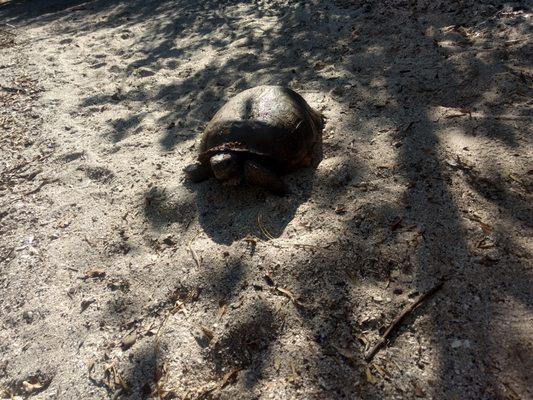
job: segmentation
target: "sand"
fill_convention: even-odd
[[[532,397],[533,324],[532,263],[532,71],[531,12],[526,2],[472,1],[190,1],[41,0],[0,2],[0,395],[4,398],[65,399],[200,399],[524,399]],[[254,187],[224,187],[211,180],[196,185],[185,182],[182,168],[194,160],[200,134],[217,109],[236,92],[262,84],[280,84],[292,87],[327,118],[323,136],[323,154],[316,166],[284,177],[292,194],[279,198]],[[403,308],[444,278],[445,285],[399,324],[386,344],[369,363],[363,356]]]

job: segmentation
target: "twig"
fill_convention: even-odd
[[[59,181],[58,177],[53,179],[45,179],[35,188],[22,194],[26,196],[29,195],[36,193],[41,190],[42,187],[47,184],[52,183]]]
[[[404,308],[403,310],[393,321],[382,335],[376,344],[366,352],[364,357],[367,362],[371,361],[375,355],[383,346],[386,342],[392,331],[397,328],[404,318],[417,308],[420,304],[426,300],[442,288],[445,282],[445,279],[442,279],[439,283],[429,290],[423,294],[418,297],[415,301]]]

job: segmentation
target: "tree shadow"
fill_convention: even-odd
[[[503,2],[385,2],[368,6],[363,2],[296,2],[269,9],[239,1],[217,2],[126,2],[97,1],[74,13],[35,11],[32,16],[44,24],[54,19],[80,22],[63,27],[75,37],[104,28],[117,28],[140,48],[122,59],[124,71],[120,78],[130,84],[129,75],[136,73],[140,84],[123,91],[122,98],[136,104],[126,117],[127,129],[120,129],[120,118],[110,123],[114,142],[121,140],[146,120],[139,104],[149,101],[161,109],[155,121],[163,127],[159,142],[162,152],[183,148],[193,153],[193,140],[222,102],[237,91],[259,84],[285,84],[327,94],[344,110],[327,128],[346,122],[344,139],[326,138],[324,144],[325,159],[316,170],[307,170],[285,177],[294,193],[286,198],[274,198],[255,188],[226,188],[210,181],[183,190],[157,186],[147,190],[144,215],[155,230],[173,223],[189,226],[197,216],[203,232],[217,244],[232,245],[249,235],[267,239],[259,244],[276,253],[276,245],[289,247],[290,260],[275,273],[275,286],[293,291],[308,307],[287,303],[284,316],[302,331],[312,351],[296,355],[303,383],[321,382],[316,398],[383,398],[386,385],[404,373],[398,370],[380,387],[367,382],[361,348],[353,336],[369,334],[373,340],[408,300],[408,293],[423,293],[445,274],[451,278],[442,291],[402,325],[385,354],[411,364],[415,360],[394,352],[404,336],[421,338],[418,328],[429,330],[426,345],[434,356],[433,380],[424,387],[435,398],[501,398],[507,393],[505,375],[500,370],[509,367],[526,384],[519,366],[528,366],[504,348],[511,340],[515,352],[530,352],[516,327],[507,330],[499,309],[505,301],[528,311],[532,309],[527,249],[507,237],[509,225],[493,226],[491,235],[466,228],[467,207],[497,209],[501,218],[531,229],[529,198],[519,183],[512,191],[497,165],[484,158],[474,159],[476,170],[463,163],[450,166],[448,155],[457,151],[448,145],[448,127],[516,151],[526,142],[508,119],[514,103],[528,97],[530,78],[515,65],[508,65],[504,58],[531,51],[525,46],[511,47],[498,38],[497,24],[502,16]],[[270,307],[261,303],[235,324],[227,326],[218,348],[226,355],[212,360],[220,373],[231,357],[241,359],[247,386],[254,387],[275,342],[284,332]],[[245,284],[244,267],[216,262],[227,273],[200,271],[201,279],[229,288],[205,301],[229,301],[256,289]],[[342,218],[329,238],[326,232],[302,244],[285,231],[305,205],[310,219]],[[148,80],[181,64],[188,63],[183,76],[157,83]],[[83,99],[79,107],[121,103],[110,94]],[[475,244],[489,236],[503,249],[498,253]],[[149,19],[157,21],[137,37],[128,29]],[[255,27],[253,21],[265,17],[279,18],[276,26]],[[393,297],[392,306],[372,299],[376,292]],[[393,388],[399,396],[413,397],[413,389]],[[21,23],[30,14],[7,14]],[[485,43],[474,41],[478,32],[488,35]],[[83,16],[105,15],[97,24]],[[396,299],[388,283],[404,292]],[[505,84],[523,81],[518,92]],[[460,197],[472,188],[472,202]],[[380,354],[374,362],[385,365],[387,359]],[[255,270],[252,275],[258,280],[264,272]],[[485,58],[491,45],[498,50]],[[527,131],[527,118],[518,126]],[[247,343],[246,332],[254,332]],[[379,150],[371,151],[374,140]],[[528,111],[517,116],[530,117]]]
[[[463,71],[453,57],[467,53],[467,49],[447,49],[435,44],[435,40],[445,41],[447,37],[436,39],[431,36],[426,39],[426,44],[417,49],[418,57],[439,60],[438,79],[446,78],[445,86],[437,93],[425,93],[423,79],[404,86],[396,101],[399,105],[408,97],[419,97],[419,104],[408,110],[409,114],[416,115],[417,123],[399,148],[398,161],[401,167],[400,172],[408,182],[415,182],[405,193],[406,216],[412,222],[423,226],[424,245],[416,252],[416,284],[420,292],[427,290],[430,282],[444,275],[452,276],[444,292],[445,298],[436,302],[431,315],[435,329],[434,338],[441,362],[439,373],[440,386],[433,391],[436,396],[455,396],[472,398],[498,393],[501,397],[506,389],[498,376],[488,367],[499,352],[493,336],[484,334],[493,326],[497,306],[491,302],[480,303],[474,299],[490,289],[487,284],[503,284],[502,279],[487,273],[486,280],[480,279],[480,274],[486,274],[486,269],[472,258],[471,240],[461,223],[463,217],[451,185],[452,179],[442,159],[438,155],[442,150],[440,127],[429,118],[431,107],[447,106],[456,109],[470,109],[498,84],[487,79],[486,75],[474,77],[477,85],[483,87],[486,91],[476,93],[471,86],[463,81],[470,74],[470,70]],[[489,132],[487,137],[493,140],[502,140],[509,148],[517,145],[513,132],[504,129],[489,116],[481,117],[481,126],[490,126],[502,136],[497,137]],[[527,309],[531,308],[531,299],[525,299],[523,289],[513,290],[507,294],[524,305]],[[414,10],[410,18],[420,33],[427,27]],[[497,71],[503,67],[486,64],[472,57],[478,70],[489,69]],[[406,122],[403,110],[389,113],[398,125]],[[472,348],[457,350],[461,345],[457,337],[470,337]],[[499,204],[510,210],[517,210],[516,205],[506,201]],[[524,267],[519,267],[515,272],[527,280]],[[485,369],[482,380],[477,373],[479,367]],[[440,21],[433,28],[446,25],[446,21]],[[395,82],[391,73],[389,87]],[[468,25],[464,23],[460,27],[468,30]],[[494,191],[503,192],[492,185]],[[519,201],[522,209],[526,203]]]

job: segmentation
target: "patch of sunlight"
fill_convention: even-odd
[[[468,149],[477,147],[479,144],[479,139],[472,135],[467,133],[462,127],[457,127],[449,128],[436,131],[436,135],[439,139],[439,142],[445,147],[449,147],[455,152],[460,152],[467,147]]]

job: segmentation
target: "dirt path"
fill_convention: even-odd
[[[525,2],[433,1],[202,1],[43,1],[0,1],[0,395],[6,398],[67,399],[127,398],[324,399],[348,398],[521,399],[532,398],[533,306],[531,258],[533,249],[531,108],[532,76],[531,12]],[[239,90],[262,84],[290,85],[326,115],[322,160],[318,167],[285,177],[293,194],[282,199],[252,188],[224,188],[211,181],[194,186],[185,183],[182,168],[194,159],[197,137],[218,107]],[[370,363],[363,356],[403,308],[445,276],[445,286],[407,317]]]

